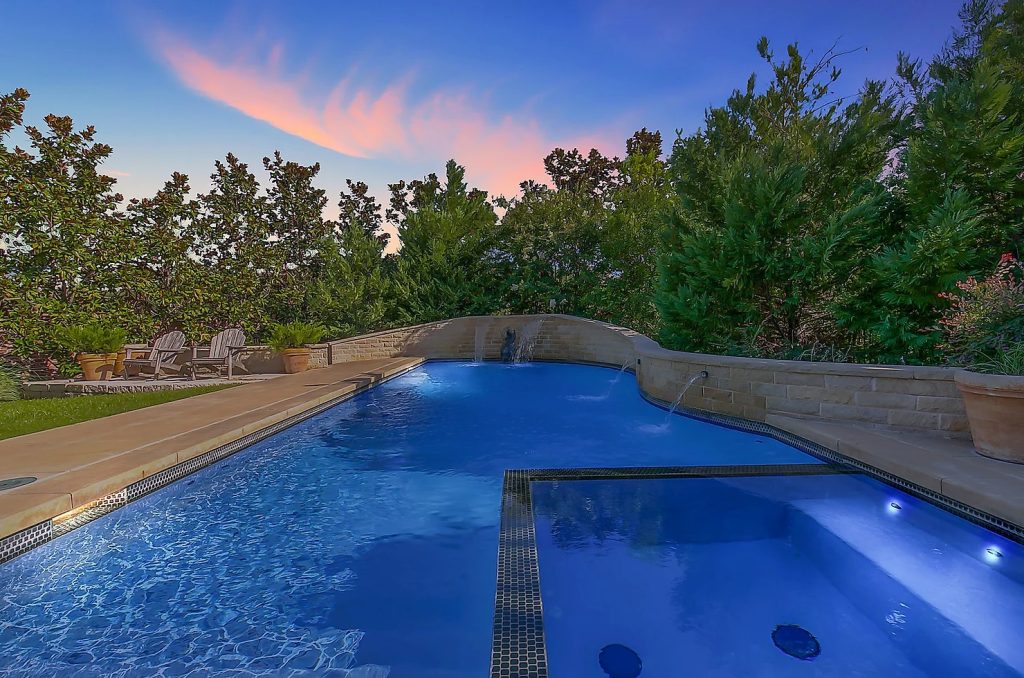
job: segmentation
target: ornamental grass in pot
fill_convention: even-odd
[[[291,374],[307,371],[311,351],[308,345],[317,343],[321,340],[326,331],[324,327],[318,324],[297,321],[284,324],[275,324],[271,326],[267,344],[274,350],[281,354],[285,372]]]
[[[93,322],[64,328],[63,341],[74,354],[82,373],[82,380],[89,381],[108,379],[115,373],[114,367],[118,352],[123,349],[126,341],[126,334],[123,329],[99,322]]]
[[[957,364],[964,368],[956,374],[955,380],[963,398],[975,447],[983,455],[1006,461],[1024,463],[1024,266],[1010,254],[1005,254],[992,275],[980,281],[972,278],[958,284],[957,292],[944,296],[952,303],[942,321],[946,339],[945,348]]]

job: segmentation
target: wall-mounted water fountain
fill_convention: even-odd
[[[689,378],[680,391],[676,398],[672,403],[661,427],[666,429],[669,424],[673,415],[683,400],[688,390],[698,381],[709,378],[708,371],[702,370]]]
[[[474,363],[482,363],[485,359],[487,337],[491,326],[493,323],[493,319],[485,319],[487,320],[478,321],[475,328],[474,345]]]
[[[506,328],[501,350],[501,358],[504,363],[516,363],[529,362],[533,357],[539,335],[544,319],[542,318],[529,321],[518,331],[510,327]]]
[[[530,321],[524,325],[519,334],[515,355],[513,362],[520,363],[532,360],[540,330],[544,320],[543,318]]]

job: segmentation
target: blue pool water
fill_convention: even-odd
[[[860,475],[795,476],[534,482],[532,488],[548,662],[553,676],[603,676],[598,659],[604,646],[622,645],[636,653],[643,665],[642,676],[1012,676],[1024,669],[1024,549],[929,505]],[[781,649],[772,636],[780,628],[778,640],[815,643],[806,654]]]
[[[666,413],[641,400],[632,376],[601,368],[557,364],[475,365],[439,362],[427,364],[0,567],[0,675],[181,675],[211,671],[240,675],[321,675],[356,676],[474,677],[486,674],[489,662],[502,475],[505,468],[814,462],[809,456],[774,441],[673,416],[666,425]]]
[[[0,567],[0,675],[124,676],[227,675],[454,678],[486,675],[489,662],[502,473],[507,468],[816,463],[815,459],[774,440],[672,416],[642,400],[632,376],[601,368],[550,364],[514,366],[429,363]],[[654,591],[659,580],[633,581],[627,569],[613,575],[618,585]],[[570,644],[553,620],[548,650],[557,658]],[[599,646],[582,672],[571,670],[553,676],[603,675],[596,661]],[[823,643],[822,661],[834,642],[815,626]],[[984,532],[959,520],[953,525],[971,535]],[[662,611],[633,610],[633,620]],[[1021,560],[1004,545],[1008,565]],[[740,550],[733,557],[740,560],[761,556]],[[644,676],[677,675],[645,669]]]

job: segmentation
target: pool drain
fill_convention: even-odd
[[[0,480],[0,491],[7,490],[26,485],[38,480],[36,477],[17,477],[15,478],[4,479]]]
[[[642,661],[636,652],[622,644],[610,644],[601,649],[599,656],[599,662],[603,671],[612,678],[636,678],[642,672]]]
[[[778,625],[772,633],[772,639],[774,643],[780,650],[789,655],[802,660],[810,660],[820,655],[820,642],[809,632],[798,625]]]

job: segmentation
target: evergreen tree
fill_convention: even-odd
[[[867,330],[878,344],[875,355],[883,361],[931,361],[938,360],[939,316],[948,303],[942,295],[954,289],[955,283],[988,270],[1003,252],[1019,251],[1024,229],[1024,84],[1019,76],[1024,72],[1024,1],[1009,0],[1000,11],[992,2],[974,0],[963,9],[964,29],[924,72],[920,63],[901,58],[900,72],[913,96],[911,103],[916,122],[902,154],[895,190],[903,202],[902,231],[872,262],[872,275],[844,320],[849,326]]]
[[[381,206],[368,194],[366,184],[349,180],[347,184],[348,190],[340,192],[338,230],[319,244],[320,272],[307,289],[306,302],[310,319],[319,322],[328,328],[331,336],[350,336],[379,329],[390,321],[390,279],[383,250],[388,240],[388,234],[382,232]]]
[[[397,318],[400,322],[423,322],[479,313],[490,313],[495,306],[491,285],[491,272],[485,264],[484,255],[492,241],[497,217],[484,192],[477,190],[468,190],[464,180],[465,169],[452,160],[447,163],[444,184],[431,174],[424,182],[412,182],[407,189],[403,183],[393,186],[392,209],[399,212],[399,236],[402,246],[394,272],[394,301]]]
[[[754,76],[721,107],[708,110],[703,130],[675,141],[669,169],[680,204],[669,216],[659,268],[657,303],[662,319],[662,340],[672,347],[697,351],[795,356],[824,345],[850,351],[858,337],[838,331],[834,317],[846,291],[860,274],[865,259],[879,248],[893,226],[887,218],[889,196],[878,179],[905,127],[894,98],[880,82],[867,82],[857,96],[848,101],[832,93],[839,76],[834,48],[815,61],[806,61],[795,44],[788,47],[786,59],[777,60],[763,37],[757,49],[770,66],[774,79],[759,93]]]

